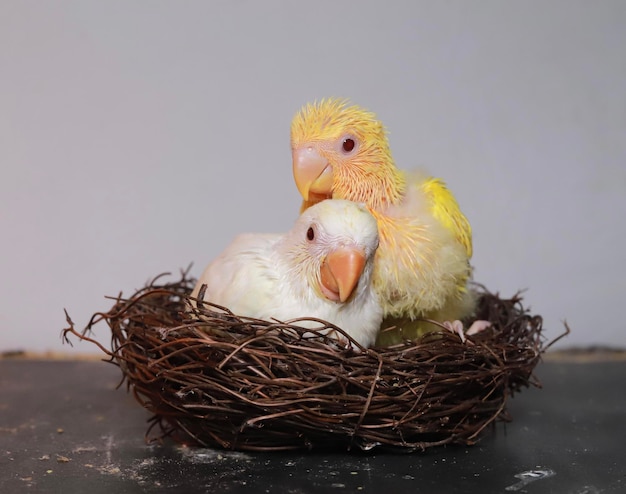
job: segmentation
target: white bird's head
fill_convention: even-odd
[[[345,303],[356,291],[368,289],[370,284],[374,257],[379,242],[377,222],[364,205],[349,201],[336,199],[319,202],[302,213],[291,230],[285,237],[286,254],[290,261],[292,274],[305,279],[318,296],[339,303]]]

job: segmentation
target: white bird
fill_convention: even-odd
[[[364,205],[345,200],[325,200],[311,207],[302,213],[291,230],[283,234],[241,234],[216,258],[209,264],[198,281],[191,295],[197,298],[203,284],[207,285],[202,300],[226,307],[236,315],[267,320],[274,319],[284,322],[301,318],[317,318],[339,327],[365,348],[374,343],[382,321],[382,308],[371,285],[374,257],[379,241],[376,221]],[[317,328],[324,327],[317,321],[299,321],[293,323],[302,327]],[[330,331],[329,335],[345,344],[345,337],[336,331]]]

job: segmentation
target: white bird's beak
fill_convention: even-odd
[[[332,194],[333,176],[333,170],[327,159],[321,156],[316,148],[310,145],[305,145],[292,151],[292,159],[293,173],[296,185],[304,200],[307,201],[314,199],[309,196],[316,196],[315,199],[320,200],[330,198]]]
[[[332,301],[343,303],[350,297],[358,283],[366,262],[366,258],[364,253],[361,249],[354,247],[340,247],[326,256],[320,269],[321,291],[326,298]]]

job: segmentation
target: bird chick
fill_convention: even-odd
[[[346,200],[320,202],[302,213],[291,230],[283,234],[241,234],[216,258],[209,264],[197,282],[191,296],[198,297],[202,286],[207,285],[202,300],[226,307],[236,315],[267,320],[274,319],[285,322],[301,318],[317,318],[341,328],[363,347],[369,347],[375,341],[382,319],[382,308],[371,285],[375,252],[379,243],[377,223],[365,206]],[[319,328],[320,322],[302,320],[294,323],[307,328]],[[327,333],[340,341],[345,339],[338,331]]]

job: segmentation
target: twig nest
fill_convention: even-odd
[[[231,314],[227,309],[205,304],[198,307],[189,296],[196,282],[183,273],[179,281],[167,284],[158,277],[129,298],[118,297],[109,312],[95,314],[83,333],[76,331],[69,317],[65,337],[71,334],[95,344],[120,368],[137,401],[154,415],[147,434],[149,438],[171,436],[181,441],[236,450],[286,450],[306,448],[372,449],[376,446],[411,451],[452,443],[473,444],[494,421],[511,419],[506,411],[507,398],[528,385],[538,385],[532,373],[544,350],[541,317],[528,314],[517,295],[510,299],[502,299],[479,286],[480,300],[476,318],[491,321],[491,327],[463,343],[458,335],[444,330],[387,348],[353,350],[313,330],[276,321],[255,320]],[[109,325],[112,337],[110,350],[89,336],[89,330],[102,319]],[[342,330],[320,321],[321,327]]]

